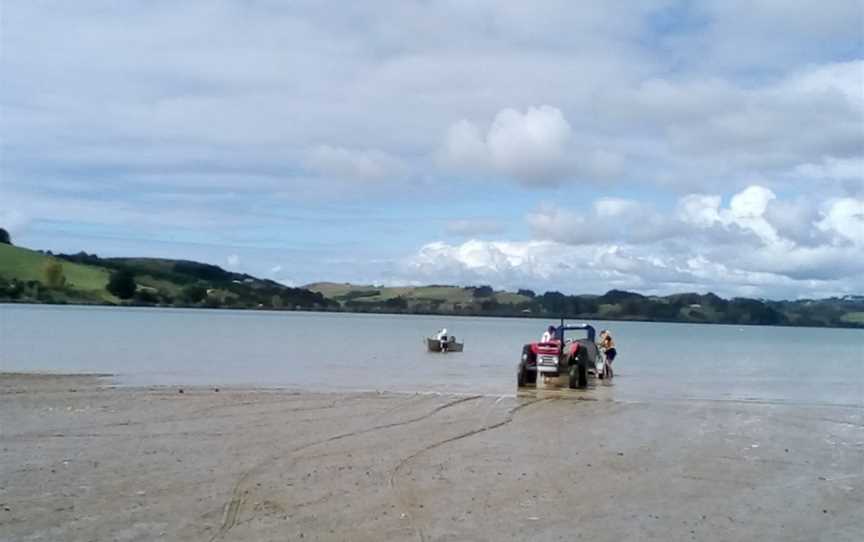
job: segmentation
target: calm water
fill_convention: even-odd
[[[523,343],[538,339],[548,321],[519,319],[162,309],[0,305],[0,371],[103,372],[115,374],[119,383],[134,385],[169,384],[253,385],[318,390],[369,390],[515,394],[515,368]],[[610,328],[620,350],[613,385],[597,387],[593,392],[621,400],[680,399],[743,400],[864,405],[864,332],[856,330],[610,322],[591,322],[599,329]],[[464,354],[426,354],[422,338],[443,326],[465,343]]]

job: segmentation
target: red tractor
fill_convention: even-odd
[[[568,376],[569,387],[573,389],[587,387],[588,371],[603,366],[603,358],[595,342],[595,329],[587,324],[565,326],[563,324],[555,329],[554,336],[546,342],[534,342],[524,346],[518,368],[517,385],[521,387],[531,384],[536,384],[539,375],[550,377]],[[579,338],[564,338],[567,331],[584,331],[586,336]]]

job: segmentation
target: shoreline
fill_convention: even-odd
[[[0,374],[0,529],[13,539],[224,540],[571,540],[577,533],[587,540],[858,540],[864,531],[864,472],[864,410],[830,406],[708,402],[669,403],[592,400],[589,394],[526,392],[513,397],[443,394],[355,393],[197,387],[137,388],[106,386],[101,375]]]
[[[135,382],[125,383],[118,381],[119,375],[111,373],[89,372],[80,373],[44,370],[40,370],[0,371],[0,383],[4,378],[41,379],[96,379],[91,383],[108,389],[132,392],[158,392],[183,393],[187,391],[202,392],[269,393],[292,395],[312,394],[322,396],[373,395],[457,397],[470,396],[513,399],[527,395],[538,395],[548,398],[564,398],[568,400],[631,404],[674,404],[685,405],[691,403],[776,406],[781,407],[806,407],[847,409],[864,411],[864,403],[839,403],[776,399],[748,398],[666,397],[612,397],[594,382],[589,380],[589,388],[574,391],[563,385],[549,385],[539,388],[529,387],[521,389],[514,388],[513,393],[474,392],[451,390],[443,391],[429,390],[354,388],[333,389],[329,388],[304,388],[299,385],[221,384],[196,384],[173,383],[145,384]]]
[[[0,300],[0,305],[31,306],[118,309],[152,309],[233,312],[270,313],[276,314],[291,313],[369,315],[388,316],[415,316],[453,318],[490,318],[544,320],[557,322],[561,316],[480,314],[466,314],[423,312],[352,311],[348,310],[335,310],[304,308],[300,309],[289,309],[193,306],[151,305],[95,303],[48,303],[20,302],[9,300]],[[766,328],[821,329],[864,330],[864,324],[832,325],[762,324],[671,320],[634,318],[629,319],[588,316],[564,317],[565,321],[582,321],[668,324]]]

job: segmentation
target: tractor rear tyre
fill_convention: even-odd
[[[569,367],[569,389],[582,389],[587,387],[587,368],[581,361],[583,360],[578,360]]]

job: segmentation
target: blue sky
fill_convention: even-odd
[[[20,245],[56,251],[198,259],[291,284],[328,280],[386,284],[447,283],[588,293],[623,287],[653,294],[685,291],[787,298],[864,293],[864,15],[860,1],[676,1],[590,2],[390,1],[329,4],[311,1],[67,2],[10,0],[2,9],[0,111],[0,222]]]

